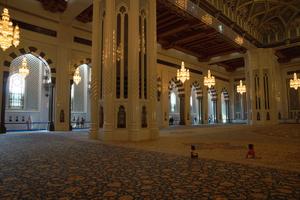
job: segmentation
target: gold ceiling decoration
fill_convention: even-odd
[[[281,41],[294,38],[299,37],[299,33],[300,21],[300,4],[299,0],[224,0],[218,1],[208,0],[208,2],[243,29],[245,31],[251,35],[258,40],[264,43],[269,43]]]

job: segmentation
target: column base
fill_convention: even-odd
[[[7,130],[5,126],[3,125],[1,126],[0,127],[0,134],[5,134]]]
[[[184,121],[180,121],[179,124],[180,125],[185,125],[185,122]]]
[[[54,123],[52,122],[49,123],[48,131],[54,131],[55,130]]]
[[[94,140],[98,140],[99,138],[99,130],[90,129],[89,132],[89,138]]]

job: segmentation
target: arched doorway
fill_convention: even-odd
[[[217,123],[218,122],[217,117],[217,93],[216,89],[212,88],[211,87],[208,91],[208,123],[213,124],[213,123]]]
[[[178,80],[175,78],[174,78],[169,81],[169,125],[185,125],[185,116],[184,118],[185,110],[185,97],[183,84]]]
[[[54,130],[53,117],[53,89],[55,80],[51,76],[51,70],[47,62],[42,57],[29,53],[14,58],[10,63],[10,69],[5,90],[5,126],[7,131],[40,130]],[[29,74],[25,79],[17,73],[24,57],[26,57]]]
[[[77,84],[75,84],[72,80],[71,89],[71,106],[70,104],[71,110],[71,123],[72,129],[83,129],[90,128],[90,123],[91,119],[90,112],[91,114],[90,107],[90,96],[91,74],[91,69],[90,65],[86,64],[82,64],[77,67],[79,71],[81,77],[81,81]]]

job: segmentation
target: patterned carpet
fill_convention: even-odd
[[[66,134],[32,133],[34,134],[12,134],[0,135],[0,199],[124,199],[243,199],[300,199],[300,173],[244,165],[205,159],[191,160],[186,157],[119,147],[101,144],[100,142],[91,142],[77,139]]]

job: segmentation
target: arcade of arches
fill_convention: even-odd
[[[300,145],[300,86],[296,89],[290,87],[290,81],[295,73],[300,79],[300,0],[69,0],[14,0],[0,1],[0,9],[8,7],[12,22],[20,26],[20,45],[0,52],[0,199],[191,199],[299,199]],[[182,83],[176,76],[182,61],[189,70],[189,79]],[[25,79],[18,73],[23,58],[27,59],[29,74]],[[209,88],[203,83],[209,72],[215,77],[215,84]],[[241,94],[236,91],[241,80],[247,91]],[[251,157],[255,151],[257,159],[245,159],[246,152]],[[191,155],[197,155],[199,159],[190,159]]]
[[[188,126],[193,125],[230,123],[259,124],[298,123],[300,117],[300,97],[299,90],[289,88],[289,81],[295,72],[299,74],[299,43],[293,39],[299,37],[299,24],[297,28],[297,17],[290,20],[296,23],[292,26],[296,31],[287,44],[279,43],[283,38],[277,38],[278,42],[261,40],[254,32],[247,33],[239,45],[233,38],[240,35],[239,31],[235,31],[235,26],[242,26],[239,21],[231,28],[219,17],[215,17],[197,1],[154,1],[140,0],[138,5],[135,1],[105,1],[95,0],[92,8],[89,7],[77,16],[75,22],[57,23],[56,12],[39,9],[40,13],[49,13],[47,17],[37,20],[36,16],[26,13],[26,7],[19,9],[19,4],[12,2],[10,6],[16,23],[20,25],[22,32],[21,44],[16,48],[10,48],[1,54],[1,132],[30,129],[35,130],[44,129],[48,130],[65,131],[80,128],[90,128],[90,137],[111,140],[132,140],[136,141],[157,138],[159,129],[171,126]],[[29,61],[30,74],[24,81],[17,76],[18,67],[24,55]],[[190,79],[183,83],[176,78],[176,72],[182,60],[190,71]],[[216,85],[211,88],[205,87],[203,81],[209,68],[216,79]],[[246,86],[246,93],[242,94],[237,93],[236,88],[241,79]],[[78,85],[73,82],[72,77],[77,68],[81,76],[81,80]],[[198,42],[204,40],[207,33],[206,42],[200,49]],[[68,18],[70,13],[66,11],[60,11]],[[200,17],[203,15],[210,18],[210,22]],[[36,6],[40,6],[40,2],[30,2]],[[223,46],[214,45],[215,41],[223,44]],[[70,4],[78,9],[78,4]],[[189,9],[197,9],[196,13]],[[206,53],[201,49],[206,47]],[[191,14],[187,17],[184,12]],[[259,5],[250,5],[255,8]],[[229,14],[225,12],[221,16]]]

